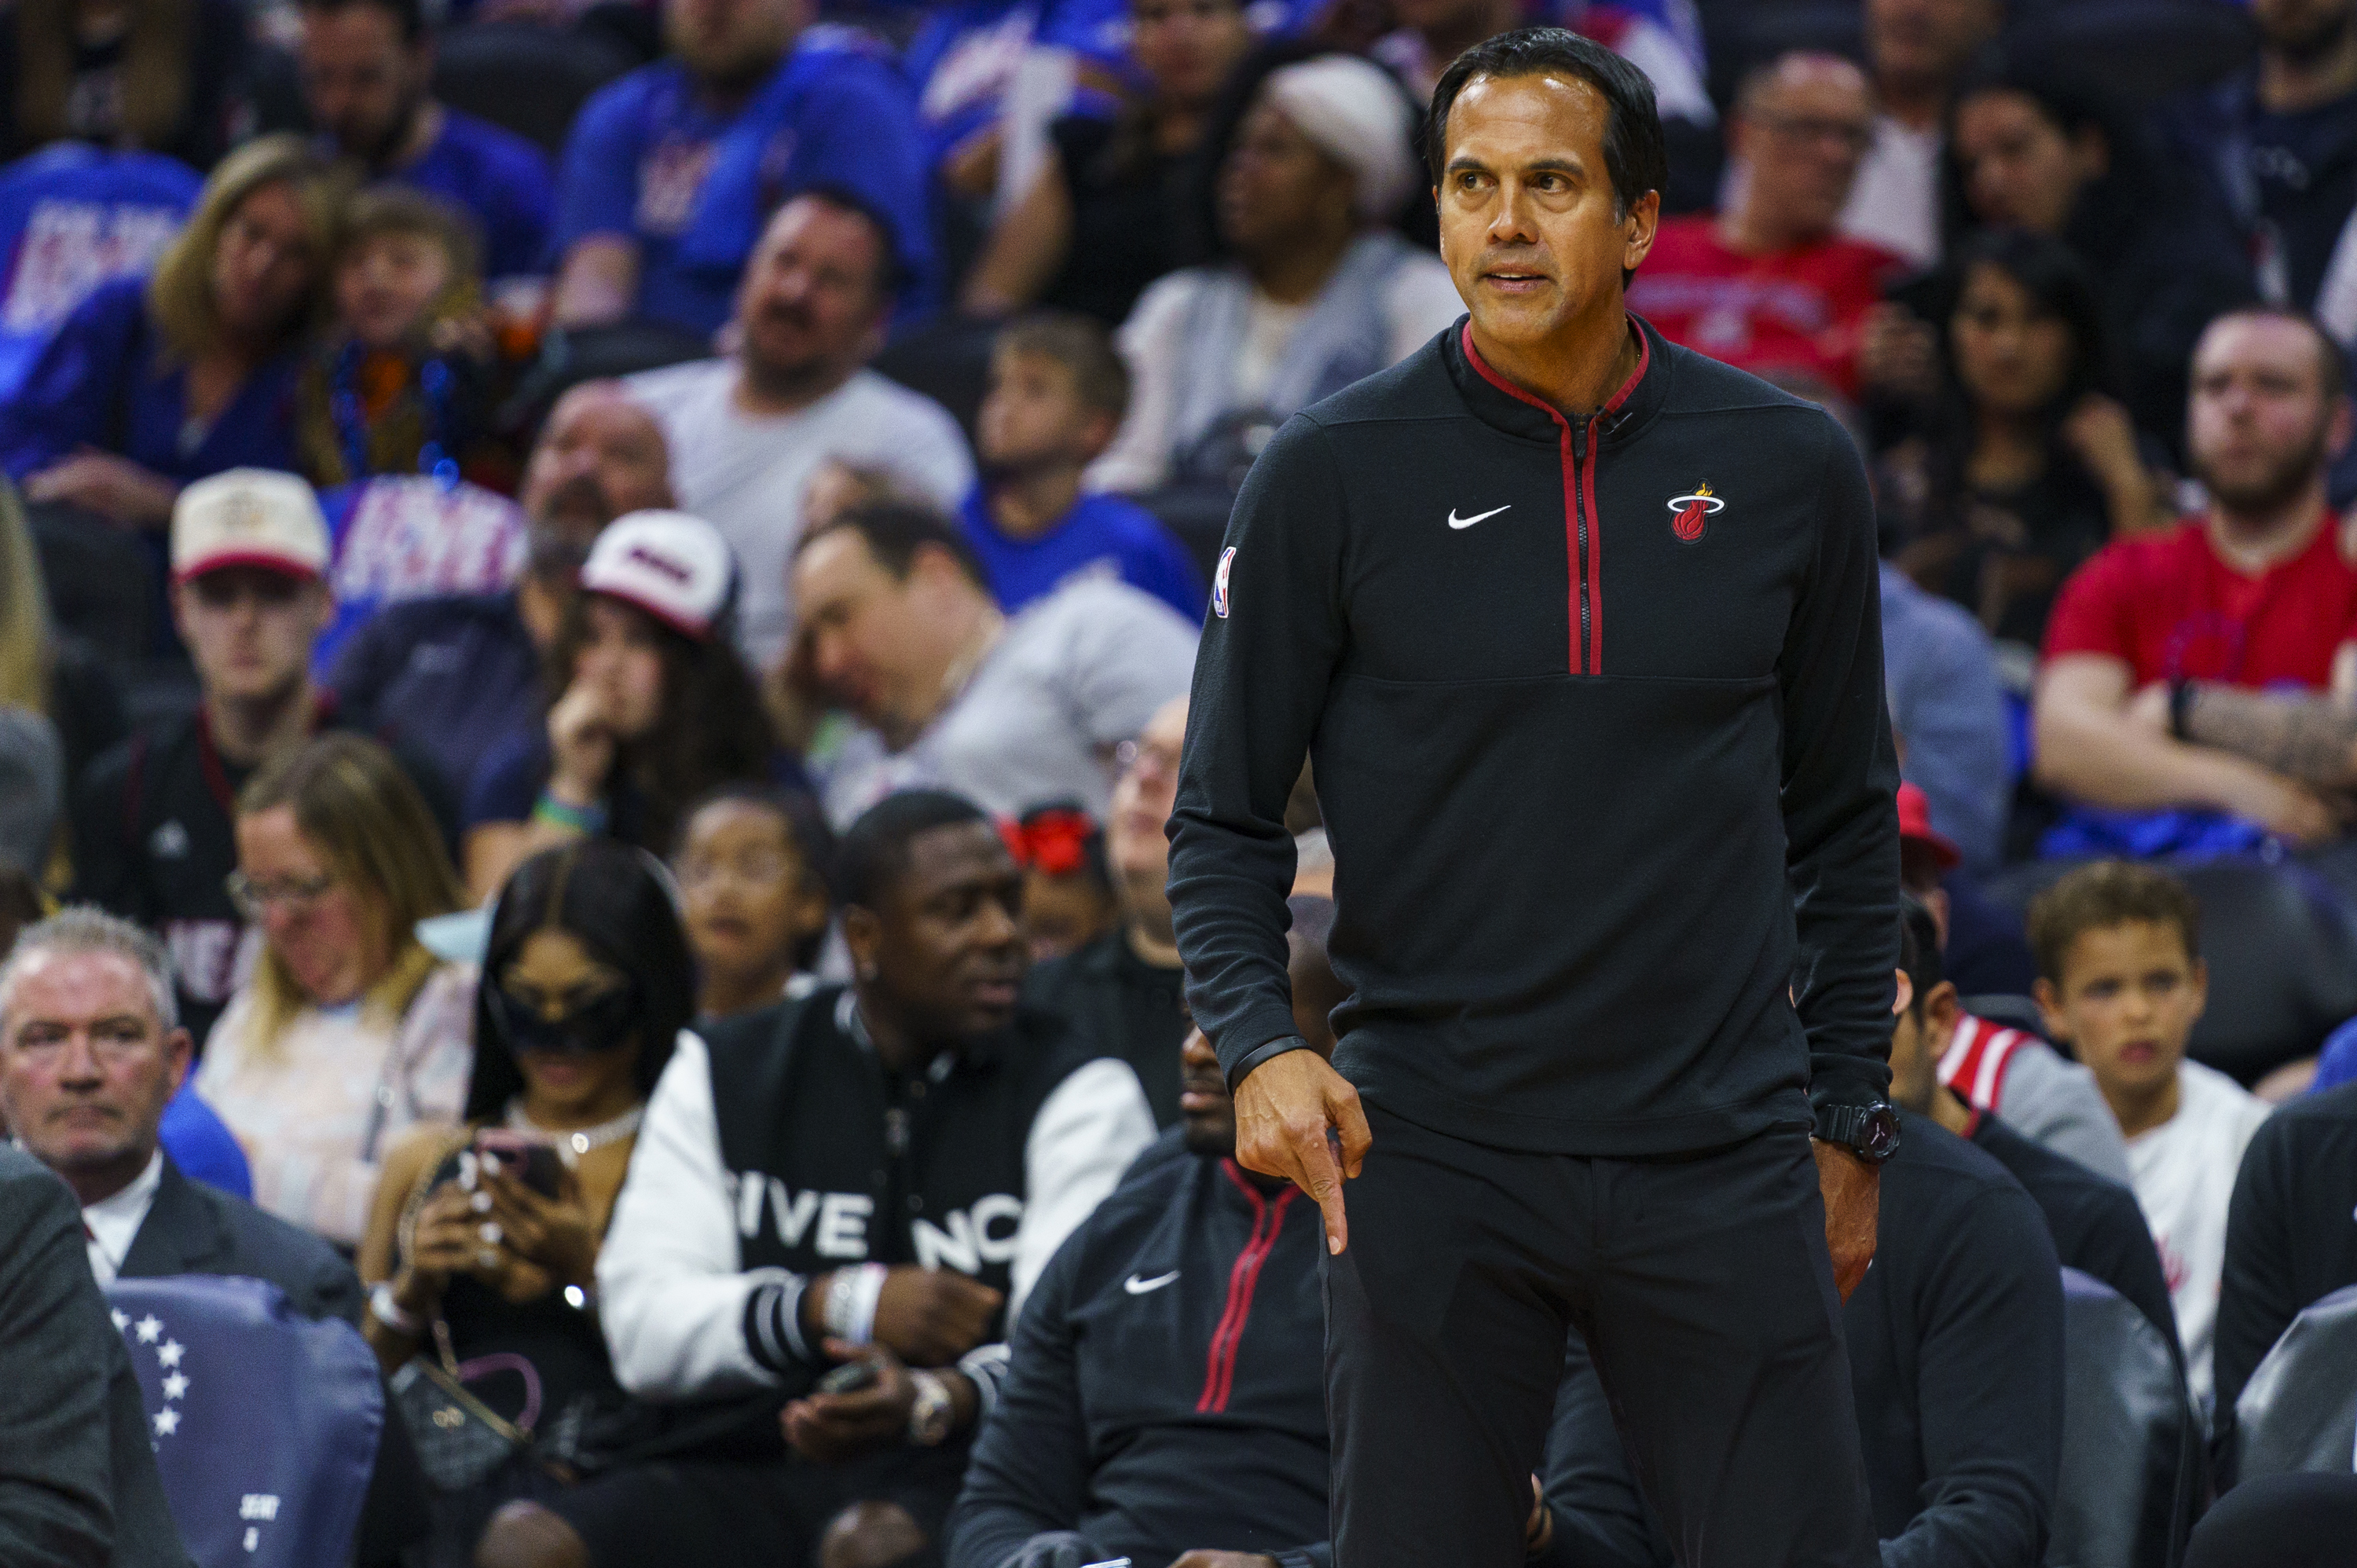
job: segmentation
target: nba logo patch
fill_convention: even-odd
[[[1223,551],[1218,563],[1211,596],[1211,607],[1213,615],[1220,618],[1228,618],[1230,603],[1229,594],[1232,565],[1236,553],[1236,547],[1230,546]]]

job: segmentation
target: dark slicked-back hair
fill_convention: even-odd
[[[987,824],[991,819],[979,806],[961,796],[939,790],[909,789],[888,796],[856,820],[838,842],[832,882],[841,905],[875,910],[909,865],[910,843],[920,834],[939,828],[979,822]]]
[[[797,558],[818,540],[836,532],[852,532],[861,536],[877,563],[897,581],[907,581],[920,549],[930,545],[948,553],[974,586],[988,594],[988,577],[974,547],[961,528],[931,508],[908,501],[885,499],[856,503],[823,524],[803,533],[794,549]]]
[[[1616,216],[1623,217],[1645,193],[1667,188],[1667,156],[1653,85],[1642,70],[1618,54],[1566,28],[1534,27],[1501,33],[1463,52],[1448,67],[1437,82],[1427,117],[1426,141],[1432,183],[1442,186],[1448,159],[1446,131],[1449,112],[1463,88],[1477,76],[1504,79],[1551,74],[1571,76],[1588,82],[1605,100],[1609,110],[1602,145],[1607,172],[1614,189]]]

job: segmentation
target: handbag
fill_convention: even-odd
[[[534,1442],[529,1431],[499,1416],[466,1388],[453,1353],[447,1326],[438,1314],[432,1323],[440,1360],[414,1356],[393,1374],[388,1385],[409,1431],[421,1467],[431,1485],[440,1492],[460,1492],[479,1485],[517,1455],[531,1453]]]

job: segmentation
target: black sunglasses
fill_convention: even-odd
[[[535,1003],[524,1000],[496,984],[489,988],[488,998],[491,1018],[511,1052],[535,1051],[576,1053],[597,1053],[621,1046],[639,1019],[641,1000],[635,983],[604,994],[555,1018],[547,1017]]]

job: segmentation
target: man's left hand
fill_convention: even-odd
[[[845,1359],[865,1359],[877,1364],[877,1378],[866,1387],[847,1393],[814,1393],[786,1404],[780,1417],[788,1445],[807,1460],[822,1464],[837,1464],[905,1438],[916,1390],[904,1365],[886,1346],[871,1345],[862,1348],[829,1339],[826,1352]]]
[[[1264,1554],[1222,1551],[1194,1550],[1185,1553],[1170,1563],[1170,1568],[1276,1568],[1275,1559]]]
[[[1876,1251],[1878,1235],[1879,1168],[1840,1145],[1821,1140],[1812,1140],[1826,1218],[1826,1237],[1837,1288],[1845,1303],[1863,1280]]]

